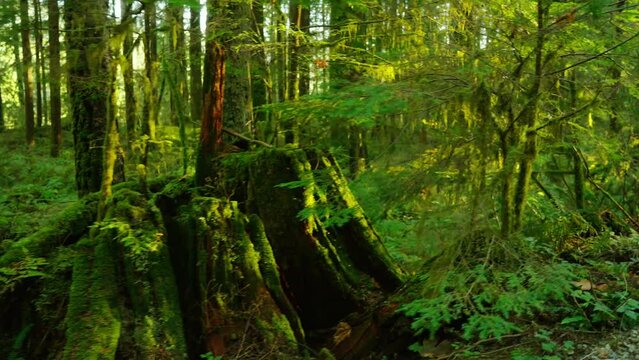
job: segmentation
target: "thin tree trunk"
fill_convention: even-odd
[[[27,145],[31,148],[35,147],[34,127],[33,80],[33,72],[32,55],[30,45],[30,27],[28,13],[29,15],[29,4],[28,0],[20,0],[21,35],[22,39],[22,52],[23,56],[22,60],[24,87],[24,106],[26,138]]]
[[[202,66],[201,62],[202,52],[200,20],[200,6],[190,7],[190,27],[189,50],[190,72],[190,90],[191,112],[191,117],[192,121],[200,121],[202,114]]]
[[[48,0],[49,32],[49,48],[50,70],[49,76],[51,97],[50,105],[51,137],[51,156],[58,157],[62,141],[61,114],[61,105],[60,82],[61,75],[60,58],[59,21],[59,9],[57,1],[53,0]]]
[[[308,7],[303,5],[300,0],[292,0],[289,4],[289,15],[291,26],[292,39],[289,39],[290,45],[290,62],[288,83],[289,99],[296,101],[299,97],[308,93],[309,69],[306,61],[302,59],[301,49],[304,39],[308,32],[308,27],[310,24],[310,11]],[[288,125],[285,138],[287,143],[299,143],[299,125],[294,119],[292,123]]]
[[[0,86],[0,132],[3,132],[5,129],[4,108],[4,105],[2,95],[2,90]]]
[[[148,136],[149,139],[155,139],[155,133],[158,116],[158,108],[157,73],[158,69],[157,56],[156,12],[155,0],[148,0],[144,2],[144,22],[145,32],[144,36],[145,54],[145,84],[144,88],[145,96],[145,101],[143,109],[142,134]],[[146,155],[142,164],[146,165]]]
[[[179,133],[182,151],[183,174],[186,175],[188,164],[188,152],[186,130],[186,126],[187,116],[185,116],[186,109],[185,100],[188,95],[188,91],[186,87],[185,38],[184,34],[183,17],[184,9],[180,6],[169,7],[167,13],[170,32],[169,39],[169,51],[172,56],[171,60],[166,68],[165,78],[169,80],[171,122],[179,127]]]
[[[542,0],[537,0],[537,35],[535,51],[535,71],[533,83],[528,94],[528,103],[523,110],[526,128],[524,151],[519,166],[520,166],[517,185],[515,190],[513,207],[513,231],[521,230],[523,210],[526,201],[526,197],[532,173],[532,166],[537,154],[537,134],[535,129],[537,122],[538,105],[541,85],[543,65],[544,29],[544,20],[545,10]]]
[[[133,37],[131,29],[127,29],[123,44],[123,53],[125,61],[122,67],[122,72],[124,85],[125,99],[126,126],[127,142],[127,146],[130,150],[133,141],[136,139],[136,109],[137,109],[134,85],[133,62],[133,54],[134,50]],[[128,0],[122,0],[121,5],[123,17],[123,22],[128,21],[130,16],[132,1]]]
[[[34,20],[33,24],[35,41],[35,74],[36,96],[36,124],[38,128],[42,126],[44,117],[43,112],[43,72],[42,39],[42,35],[40,29],[41,24],[40,17],[40,7],[39,0],[33,0],[34,14]]]
[[[267,86],[270,80],[270,71],[266,61],[267,50],[264,45],[259,50],[254,53],[251,59],[251,73],[252,77],[251,88],[251,97],[254,110],[258,109],[262,106],[267,104]],[[264,5],[260,2],[253,2],[251,10],[252,22],[252,29],[260,44],[265,44],[264,31]],[[257,137],[265,138],[264,128],[268,123],[268,111],[259,109],[261,110],[254,111],[253,117],[254,125],[253,130]],[[258,129],[262,130],[258,134]]]
[[[21,57],[21,39],[13,42],[14,61],[15,65],[16,75],[16,79],[18,90],[19,105],[24,109],[24,97],[25,93],[24,88],[24,74]],[[21,31],[21,30],[15,23],[12,30],[15,34]],[[18,123],[24,122],[24,112],[20,112],[20,117]]]

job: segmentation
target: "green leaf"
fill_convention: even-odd
[[[587,320],[584,316],[578,315],[577,316],[573,316],[565,318],[561,321],[562,326],[563,325],[586,322]]]

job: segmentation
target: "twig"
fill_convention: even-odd
[[[272,145],[267,143],[256,139],[253,139],[241,134],[229,129],[223,128],[223,132],[228,134],[229,135],[233,136],[251,143],[257,144],[266,147],[271,148],[274,146]]]
[[[548,76],[563,72],[570,69],[596,59],[602,56],[615,49],[620,47],[638,37],[639,37],[639,32],[625,40],[595,55],[578,62],[559,70],[544,74],[544,76]]]

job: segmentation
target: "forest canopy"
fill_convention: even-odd
[[[0,322],[0,353],[10,359],[388,359],[435,358],[538,359],[639,357],[599,342],[602,335],[628,337],[639,321],[639,136],[635,134],[639,105],[639,3],[635,0],[348,0],[4,0],[0,2]]]

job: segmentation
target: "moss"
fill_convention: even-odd
[[[67,327],[66,343],[63,359],[111,359],[115,358],[121,327],[121,320],[116,286],[115,265],[115,255],[112,242],[108,240],[108,235],[104,232],[97,235],[92,236],[93,240],[87,240],[82,251],[87,256],[77,256],[74,266],[70,297],[67,316],[65,320]]]
[[[28,257],[43,257],[58,246],[71,243],[76,241],[86,233],[87,229],[94,221],[96,214],[96,205],[97,203],[93,197],[88,197],[83,201],[79,201],[71,205],[62,212],[59,217],[55,218],[51,224],[24,238],[13,243],[7,251],[0,258],[0,267],[4,267]]]
[[[358,203],[348,186],[347,182],[334,158],[318,154],[319,158],[325,170],[331,179],[331,190],[336,193],[335,199],[340,207],[348,208],[351,212],[351,217],[347,223],[339,227],[335,227],[333,231],[345,246],[355,265],[372,276],[387,290],[395,290],[403,281],[405,274],[392,260],[388,252]]]

